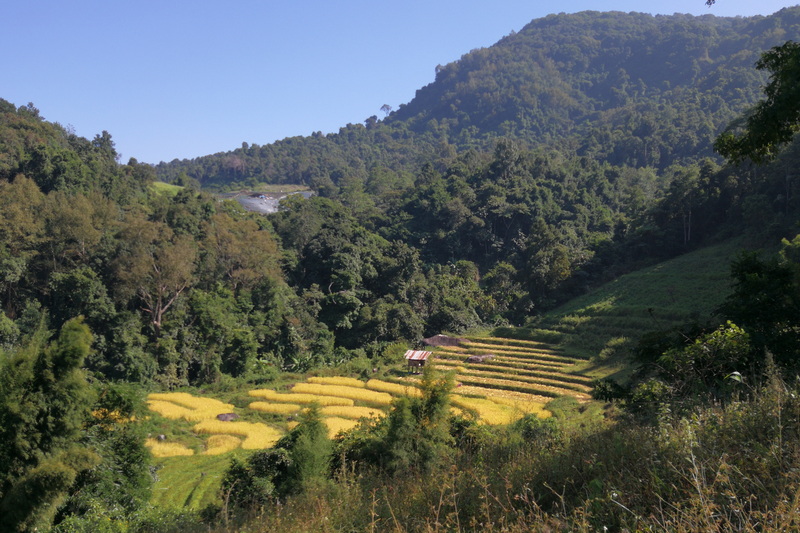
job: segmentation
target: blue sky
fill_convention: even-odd
[[[489,46],[532,20],[554,12],[607,11],[708,14],[723,16],[767,15],[797,2],[772,0],[720,0],[710,9],[700,0],[679,0],[655,3],[617,0],[542,2],[535,0],[405,0],[310,1],[236,0],[223,1],[145,0],[10,0],[0,4],[0,19],[5,22],[0,38],[3,60],[0,97],[20,106],[32,101],[46,119],[73,127],[79,135],[90,138],[105,129],[110,132],[125,163],[131,156],[148,163],[194,157],[238,148],[243,141],[264,145],[289,136],[336,132],[342,126],[379,115],[383,103],[395,107],[411,100],[417,89],[433,81],[436,66],[454,61],[472,49]]]

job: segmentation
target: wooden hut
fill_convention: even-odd
[[[412,350],[408,350],[405,354],[404,358],[406,359],[408,364],[408,368],[416,372],[419,370],[416,370],[423,367],[431,354],[431,351]]]

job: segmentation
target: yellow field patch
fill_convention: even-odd
[[[472,411],[476,413],[480,423],[491,425],[495,425],[508,424],[522,417],[525,413],[509,406],[500,404],[484,398],[470,398],[459,395],[452,395],[451,400],[452,404],[467,411]]]
[[[206,444],[207,449],[203,453],[206,455],[220,455],[231,451],[240,447],[241,441],[239,438],[232,435],[224,434],[215,434],[217,435],[212,435],[207,439]]]
[[[283,403],[308,404],[317,403],[321,406],[332,405],[352,406],[354,403],[353,399],[339,397],[327,396],[322,396],[313,394],[289,393],[280,393],[270,389],[257,389],[247,392],[250,396],[264,399],[272,402]]]
[[[309,377],[307,380],[308,383],[324,384],[331,385],[338,385],[361,388],[365,388],[365,383],[359,379],[348,377]]]
[[[329,406],[321,408],[321,413],[326,416],[333,416],[357,420],[364,417],[369,418],[379,418],[385,416],[385,412],[379,409],[364,407]]]
[[[406,385],[384,381],[376,379],[371,379],[367,381],[366,386],[368,389],[387,393],[398,396],[422,397],[422,392],[419,388],[412,385]]]
[[[328,429],[328,434],[330,438],[335,437],[338,433],[352,429],[358,425],[358,421],[354,420],[337,417],[327,417],[322,420],[326,425]]]
[[[311,394],[315,394],[323,396],[330,396],[348,398],[359,401],[381,405],[389,405],[392,400],[391,394],[360,388],[336,385],[327,385],[311,383],[297,383],[292,389],[293,392]]]
[[[282,403],[256,402],[249,403],[249,408],[257,411],[271,414],[290,415],[297,413],[302,408],[300,404]]]
[[[179,456],[187,456],[194,455],[194,451],[182,444],[178,443],[160,441],[149,437],[145,442],[145,446],[149,449],[152,455],[157,458]]]
[[[175,420],[185,418],[183,417],[191,415],[192,410],[182,406],[170,402],[158,400],[148,400],[147,405],[150,410],[166,418]]]
[[[225,434],[243,436],[244,440],[240,446],[244,449],[263,449],[272,447],[283,435],[281,431],[262,423],[238,422],[225,422],[217,420],[206,420],[194,425],[193,430],[198,433],[217,434]]]
[[[234,406],[213,398],[200,397],[194,396],[188,393],[180,392],[175,392],[171,393],[152,393],[148,395],[148,399],[167,401],[195,410],[220,410],[220,412],[229,412],[234,409]]]
[[[178,392],[176,393],[152,393],[147,396],[148,406],[151,410],[171,419],[182,419],[195,422],[215,418],[218,414],[233,412],[234,406],[212,398],[196,397],[188,393]]]
[[[460,385],[455,390],[458,394],[484,397],[489,398],[507,398],[520,401],[545,404],[553,398],[540,395],[500,389],[495,389],[471,385]]]

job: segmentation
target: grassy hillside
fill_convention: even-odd
[[[668,328],[690,320],[708,318],[730,292],[729,266],[731,261],[741,248],[740,240],[732,240],[685,254],[673,259],[623,276],[565,304],[522,328],[517,334],[552,342],[557,340],[567,355],[585,360],[583,370],[590,375],[598,377],[614,374],[624,379],[629,370],[626,366],[629,350],[644,332]]]

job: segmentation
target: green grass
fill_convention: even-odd
[[[159,181],[156,181],[150,184],[150,188],[155,192],[162,195],[174,196],[185,187],[179,186]]]
[[[185,509],[200,510],[211,504],[221,504],[219,490],[223,477],[233,457],[246,455],[248,453],[241,450],[216,456],[202,455],[164,458],[154,461],[159,468],[157,471],[158,481],[153,485],[151,501],[156,506],[175,509]]]
[[[588,376],[605,377],[611,375],[624,382],[631,370],[628,360],[630,352],[642,334],[650,331],[669,328],[691,320],[709,318],[730,292],[730,263],[742,247],[740,240],[732,240],[683,255],[673,259],[623,276],[563,305],[517,329],[512,336],[537,341],[548,339],[559,343],[564,355],[585,360],[578,368]],[[494,335],[509,334],[505,330],[494,331]]]

